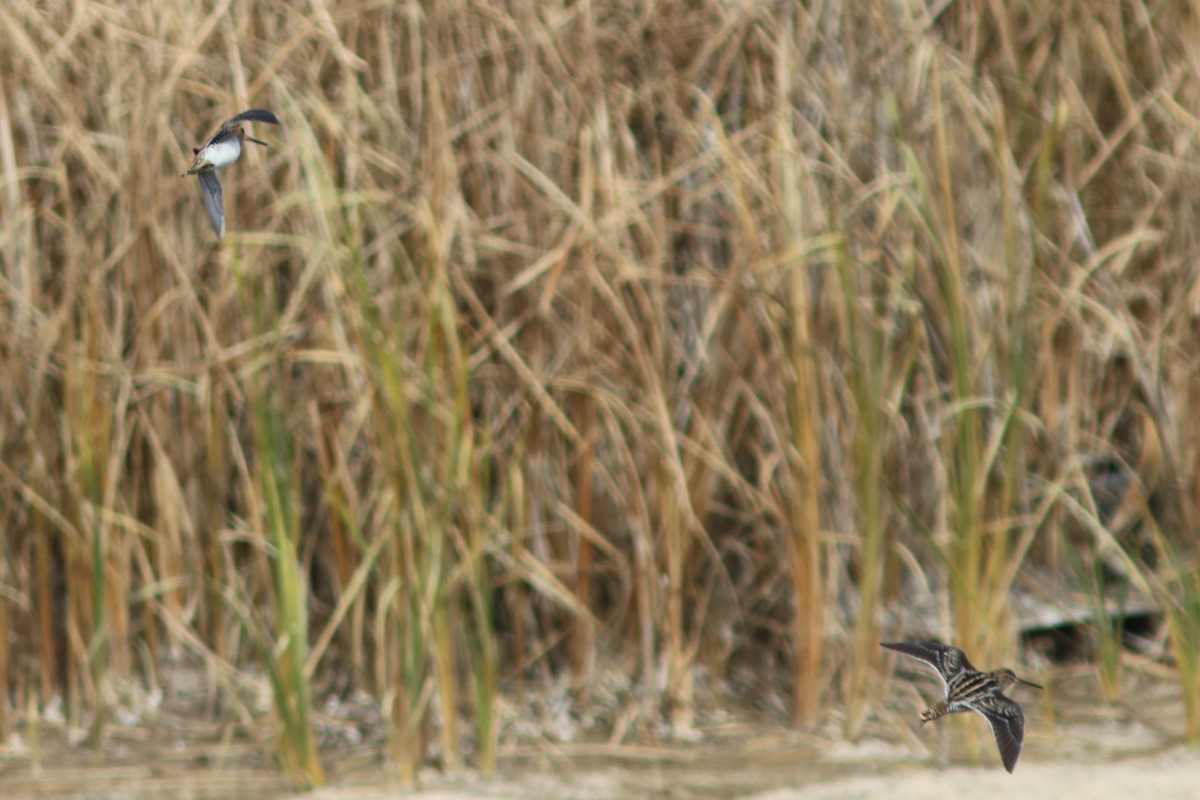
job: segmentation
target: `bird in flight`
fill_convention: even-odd
[[[986,719],[993,733],[1005,768],[1012,774],[1022,748],[1024,731],[1024,715],[1020,704],[1002,694],[1011,686],[1021,683],[1041,689],[1040,685],[1016,676],[1012,670],[1002,669],[990,672],[982,672],[973,667],[961,649],[933,641],[916,643],[910,642],[880,643],[884,647],[918,659],[934,669],[945,684],[946,698],[937,702],[919,715],[923,723],[931,721],[950,713],[975,711]]]
[[[216,173],[217,169],[224,168],[236,161],[241,154],[243,141],[248,140],[267,147],[267,143],[248,135],[242,123],[250,121],[264,122],[279,126],[279,119],[272,111],[251,107],[223,123],[218,130],[202,147],[193,149],[195,158],[191,166],[182,176],[197,175],[204,203],[214,230],[219,238],[225,234],[225,219],[222,189]]]

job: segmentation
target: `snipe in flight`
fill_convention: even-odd
[[[193,149],[195,157],[191,166],[183,177],[197,174],[204,203],[214,230],[220,238],[225,233],[225,220],[222,189],[215,171],[234,163],[241,155],[243,141],[248,140],[267,147],[267,143],[248,135],[242,122],[255,121],[279,125],[279,119],[273,112],[258,108],[252,108],[242,112],[223,123],[215,134],[202,147]]]
[[[920,714],[923,724],[950,713],[975,711],[986,719],[993,733],[1005,768],[1012,774],[1022,748],[1024,731],[1024,716],[1021,706],[1015,701],[1003,695],[1004,691],[1018,682],[1041,689],[1040,685],[1016,676],[1012,670],[1002,669],[990,672],[982,672],[973,667],[962,650],[937,642],[930,641],[918,643],[905,642],[880,643],[884,647],[921,660],[933,668],[945,684],[947,696]]]

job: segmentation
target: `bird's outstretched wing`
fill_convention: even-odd
[[[976,711],[986,718],[991,728],[1006,770],[1012,774],[1022,749],[1024,730],[1024,714],[1019,704],[1002,695],[996,694],[973,706]]]
[[[198,172],[197,175],[202,192],[203,201],[214,230],[219,237],[223,237],[225,230],[225,217],[223,209],[223,195],[221,186],[215,171]]]
[[[964,670],[974,670],[962,650],[933,640],[924,642],[882,642],[881,646],[904,654],[922,661],[933,669],[947,686],[952,678]]]
[[[280,122],[276,114],[268,110],[259,108],[252,108],[243,111],[221,125],[224,128],[245,121],[250,121],[265,122],[270,124],[279,125]]]

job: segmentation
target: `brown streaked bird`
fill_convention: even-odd
[[[1018,677],[1011,669],[1001,669],[990,672],[982,672],[973,667],[961,649],[933,641],[916,643],[908,642],[880,643],[884,647],[918,659],[932,667],[945,684],[946,696],[919,715],[923,723],[931,721],[950,713],[975,711],[986,719],[993,732],[1005,769],[1012,774],[1022,748],[1024,731],[1024,716],[1021,706],[1015,701],[1003,695],[1005,690],[1019,682],[1040,689],[1041,685]]]
[[[214,230],[220,238],[225,233],[225,220],[222,189],[216,173],[217,169],[224,168],[236,161],[241,154],[243,141],[248,140],[267,147],[267,143],[248,135],[242,122],[255,121],[279,125],[279,118],[272,112],[264,109],[252,108],[242,112],[223,123],[218,130],[202,147],[193,149],[195,157],[191,167],[182,176],[197,175],[201,189],[204,203]]]

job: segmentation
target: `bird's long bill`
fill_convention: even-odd
[[[1018,678],[1018,681],[1023,684],[1028,685],[1032,687],[1040,689],[1044,689],[1044,686],[1028,680]]]
[[[246,140],[254,142],[264,146],[270,146],[265,141],[259,140],[246,134],[245,138]]]

